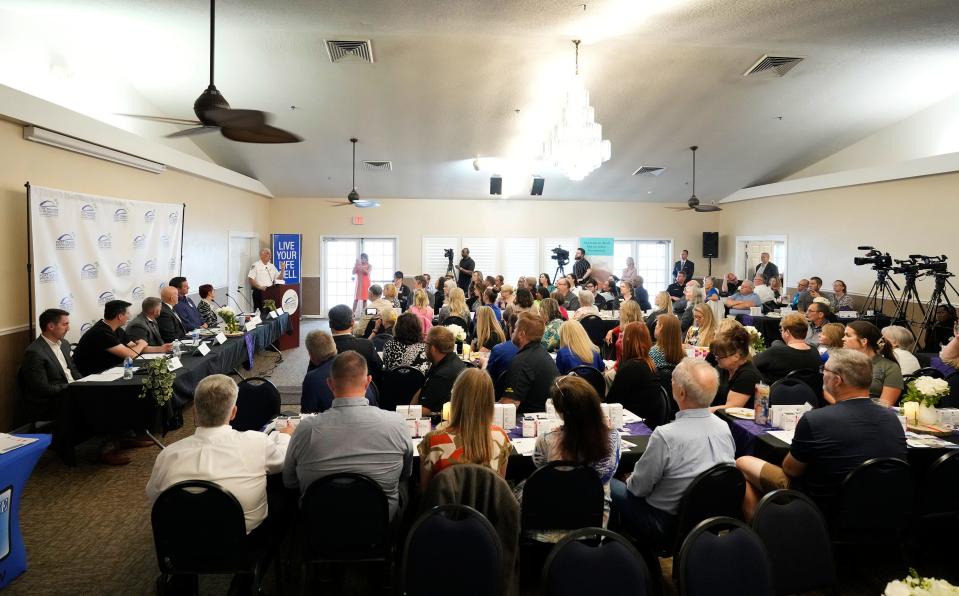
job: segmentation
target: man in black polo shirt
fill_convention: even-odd
[[[866,355],[851,350],[839,349],[831,352],[824,369],[824,389],[836,398],[836,404],[807,412],[798,422],[789,452],[780,467],[751,456],[737,458],[737,466],[748,480],[744,509],[750,519],[762,494],[797,483],[819,506],[827,516],[835,512],[842,482],[850,472],[869,459],[891,457],[907,460],[905,434],[894,411],[873,403],[869,397],[869,388],[872,381],[872,363]]]
[[[328,319],[331,332],[338,354],[350,350],[355,351],[364,357],[367,362],[368,374],[373,377],[373,381],[377,383],[381,381],[383,365],[382,360],[372,343],[369,339],[355,337],[352,332],[354,324],[353,312],[348,305],[336,305],[328,311]]]
[[[147,347],[147,342],[142,339],[134,341],[130,340],[123,328],[129,320],[128,309],[130,303],[120,300],[111,300],[104,305],[104,317],[82,335],[75,350],[74,359],[77,367],[83,376],[99,373],[113,367],[122,365],[126,357],[135,358]]]
[[[414,404],[418,403],[424,408],[424,415],[433,412],[441,412],[444,404],[450,400],[452,387],[458,375],[466,369],[466,365],[455,352],[455,339],[451,331],[445,327],[438,326],[430,329],[427,335],[426,341],[427,349],[426,354],[432,365],[426,374],[426,379],[422,390],[418,398],[413,400]]]
[[[540,317],[528,312],[522,312],[519,317],[512,336],[512,342],[520,349],[512,361],[507,371],[501,403],[516,403],[518,414],[545,411],[547,396],[552,385],[559,372],[555,363],[541,342],[545,329],[545,325]]]
[[[574,256],[573,275],[578,285],[584,285],[591,277],[592,271],[590,263],[585,257],[586,253],[583,248],[578,248]]]
[[[472,280],[472,276],[475,269],[475,261],[469,256],[470,252],[469,249],[464,247],[461,251],[461,259],[455,270],[458,270],[457,286],[466,293]]]

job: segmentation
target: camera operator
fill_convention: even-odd
[[[573,267],[573,275],[576,281],[577,285],[585,285],[590,278],[592,273],[591,265],[585,257],[585,250],[582,248],[578,248],[575,254],[575,261]]]
[[[461,259],[456,268],[458,272],[457,286],[466,293],[470,285],[471,279],[475,269],[475,263],[473,259],[469,257],[469,249],[464,247],[461,252]]]

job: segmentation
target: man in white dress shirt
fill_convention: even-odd
[[[757,274],[753,280],[754,287],[753,291],[760,299],[763,303],[770,302],[774,302],[776,299],[775,295],[772,289],[766,284],[762,275]]]
[[[225,375],[216,374],[204,378],[198,385],[195,392],[195,414],[197,425],[194,435],[168,445],[157,457],[151,477],[146,487],[146,493],[151,503],[167,488],[178,482],[188,480],[204,480],[214,482],[236,497],[244,511],[246,530],[249,535],[267,519],[267,475],[282,472],[292,426],[269,435],[256,431],[239,432],[231,428],[229,422],[236,416],[237,384]]]
[[[263,297],[263,290],[283,281],[283,276],[271,261],[272,252],[267,248],[263,248],[260,252],[260,259],[252,264],[248,277],[251,283],[253,304],[256,310],[262,309]]]

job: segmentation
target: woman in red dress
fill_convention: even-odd
[[[353,278],[356,282],[355,297],[353,305],[354,312],[356,311],[358,303],[362,302],[364,310],[368,299],[368,293],[370,285],[370,276],[371,266],[368,260],[368,255],[363,252],[355,263],[353,270]]]

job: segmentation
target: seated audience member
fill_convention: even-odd
[[[207,328],[217,327],[218,323],[218,318],[216,312],[219,306],[215,301],[215,290],[211,284],[204,284],[199,287],[198,293],[201,299],[197,305],[197,309],[201,317]]]
[[[720,290],[721,296],[729,296],[733,295],[737,292],[741,282],[733,272],[728,272],[724,277]]]
[[[355,351],[365,358],[367,362],[367,368],[374,381],[379,381],[383,365],[380,357],[370,340],[352,336],[353,322],[353,311],[348,305],[336,305],[328,311],[328,320],[330,329],[339,354],[348,351]]]
[[[733,318],[727,317],[718,322],[716,337],[727,334],[734,329],[744,329],[744,326],[740,322]]]
[[[879,399],[881,403],[888,407],[892,407],[896,405],[904,387],[901,370],[894,354],[892,344],[884,339],[876,326],[866,321],[853,321],[846,325],[843,343],[844,348],[863,353],[872,361],[872,382],[869,387],[870,397]],[[830,397],[826,396],[827,401],[831,402]]]
[[[331,335],[327,331],[313,330],[307,336],[305,342],[311,361],[317,365],[305,375],[302,385],[300,408],[301,413],[313,413],[325,411],[331,407],[333,399],[333,393],[328,381],[333,361],[337,353],[336,346]],[[367,387],[366,397],[372,405],[378,405],[372,387]]]
[[[550,298],[557,302],[558,307],[561,317],[564,321],[569,319],[569,315],[567,311],[564,306],[566,300],[557,289],[550,294]]]
[[[500,288],[497,300],[497,304],[504,313],[507,307],[512,304],[515,299],[514,288],[508,284],[503,284]]]
[[[847,292],[847,288],[845,282],[841,280],[837,280],[833,282],[833,295],[829,297],[831,307],[834,313],[843,310],[855,310],[852,298]]]
[[[483,370],[470,369],[462,372],[453,384],[451,395],[450,419],[448,425],[430,432],[424,436],[418,447],[420,458],[420,488],[425,490],[433,476],[452,465],[461,464],[474,464],[489,467],[504,478],[511,449],[508,436],[502,428],[493,424],[493,416],[495,399],[492,379]]]
[[[270,515],[267,497],[267,475],[281,472],[293,429],[291,425],[269,435],[256,431],[236,431],[228,424],[236,416],[238,387],[231,378],[221,374],[206,376],[196,387],[194,401],[196,429],[193,435],[169,444],[157,456],[151,476],[146,486],[146,494],[152,504],[165,489],[179,482],[189,480],[203,480],[215,483],[235,497],[243,509],[247,534],[256,531]]]
[[[693,326],[694,320],[693,316],[695,307],[703,302],[703,294],[698,283],[694,280],[690,280],[685,287],[683,300],[674,304],[674,312],[680,315],[681,325],[681,329],[684,334]]]
[[[395,284],[391,283],[388,283],[383,286],[383,299],[389,301],[393,309],[399,312],[403,310],[400,302]]]
[[[537,286],[534,296],[534,307],[538,309],[541,301],[545,299],[550,298],[550,293],[549,289],[543,286]]]
[[[783,291],[779,276],[769,277],[767,284],[774,296],[777,302],[781,302],[782,294]]]
[[[800,294],[797,302],[798,310],[803,311],[803,313],[816,298],[823,298],[828,301],[830,297],[821,291],[822,283],[822,279],[816,276],[814,276],[809,278],[809,283],[808,288]]]
[[[683,493],[699,474],[719,464],[734,462],[735,444],[727,423],[710,413],[709,406],[713,401],[718,385],[717,372],[705,361],[685,358],[676,368],[672,376],[672,394],[679,408],[674,422],[660,426],[653,431],[645,451],[624,484],[616,479],[611,481],[612,513],[620,518],[624,527],[643,544],[657,548],[668,544],[675,532],[677,511]]]
[[[436,288],[433,285],[431,277],[429,273],[423,272],[422,276],[425,282],[425,288],[430,295],[432,299],[435,295]],[[436,305],[432,305],[435,309],[436,309]]]
[[[572,318],[577,321],[591,315],[599,316],[599,309],[595,306],[594,301],[595,297],[589,290],[583,290],[578,293],[580,307],[575,312]]]
[[[494,312],[490,306],[483,306],[476,312],[475,333],[475,337],[472,343],[472,350],[479,352],[489,352],[498,344],[506,341],[506,337],[504,333],[501,325],[497,320]]]
[[[924,351],[934,353],[939,352],[943,345],[948,344],[951,340],[955,332],[957,317],[955,307],[948,304],[941,304],[936,308],[935,319],[931,327],[926,327]]]
[[[717,279],[713,277],[707,276],[703,278],[703,289],[704,299],[706,302],[717,301],[721,301],[720,293],[716,286],[717,284]]]
[[[567,311],[576,311],[580,306],[578,297],[571,291],[572,287],[569,281],[569,279],[564,277],[556,280],[557,292],[560,294],[561,300],[558,300],[559,304],[564,307]]]
[[[621,453],[621,441],[618,430],[608,428],[602,413],[600,399],[595,390],[586,380],[575,376],[565,376],[556,379],[549,393],[558,417],[564,422],[561,426],[537,437],[533,455],[533,462],[536,467],[542,467],[553,461],[567,461],[586,465],[595,470],[603,485],[605,495],[604,505],[603,528],[607,525],[610,507],[610,482],[618,467]]]
[[[799,300],[802,294],[808,290],[810,282],[805,278],[801,278],[797,284],[796,292],[793,297],[790,303],[790,307],[795,310],[799,310]]]
[[[503,317],[502,311],[496,302],[497,294],[495,290],[491,287],[487,287],[483,295],[483,305],[490,307],[493,311],[497,321],[502,323]]]
[[[486,287],[484,281],[477,281],[472,283],[469,290],[469,295],[466,301],[467,306],[470,310],[470,312],[475,313],[477,308],[482,305],[482,295],[485,291]]]
[[[419,317],[424,331],[424,337],[432,326],[432,322],[434,315],[433,309],[429,305],[429,295],[422,289],[417,289],[414,294],[413,303],[409,310]]]
[[[625,326],[623,334],[623,353],[614,378],[605,398],[607,403],[621,403],[623,407],[645,419],[650,428],[655,428],[654,418],[662,413],[659,379],[656,366],[649,354],[652,342],[644,323],[634,322]]]
[[[574,275],[571,273],[565,276],[565,278],[568,282],[570,291],[575,294],[575,292],[578,288],[578,283]]]
[[[912,333],[905,327],[898,325],[890,325],[885,327],[881,330],[881,334],[885,341],[893,346],[893,352],[897,361],[900,366],[901,374],[906,375],[912,374],[921,367],[916,357],[903,347],[910,345],[914,340]]]
[[[207,326],[192,299],[188,296],[190,288],[188,281],[185,277],[175,277],[170,280],[169,285],[177,289],[178,298],[177,304],[174,308],[182,323],[186,332],[189,332],[197,328],[206,328]]]
[[[845,325],[838,323],[828,323],[823,326],[819,337],[818,350],[821,362],[828,360],[829,354],[835,349],[843,347],[843,342],[845,331]]]
[[[803,314],[794,312],[784,316],[780,323],[781,340],[774,341],[770,347],[755,356],[753,363],[767,384],[771,384],[784,377],[793,370],[818,370],[821,364],[819,352],[805,341],[807,333],[807,324]]]
[[[650,356],[658,369],[674,367],[684,358],[686,354],[682,344],[680,322],[678,316],[671,314],[666,314],[657,318],[653,336],[656,343],[650,350]]]
[[[377,352],[382,352],[385,346],[386,342],[392,339],[397,316],[397,310],[391,307],[383,310],[380,318],[375,320],[373,330],[369,338]]]
[[[775,302],[776,296],[770,287],[765,284],[765,281],[762,275],[757,275],[753,280],[753,290],[763,304],[768,303]]]
[[[495,283],[494,288],[498,293],[505,283],[505,279],[503,275],[495,275]]]
[[[161,299],[162,303],[160,312],[156,319],[160,334],[163,342],[172,342],[173,340],[183,338],[186,334],[186,330],[180,317],[174,309],[177,304],[178,292],[175,287],[169,286],[161,289]]]
[[[400,498],[400,482],[408,478],[412,470],[413,448],[406,421],[395,413],[371,407],[364,395],[372,379],[368,376],[365,359],[357,352],[347,351],[337,355],[332,364],[329,380],[334,397],[332,408],[316,416],[304,418],[297,427],[289,445],[283,469],[284,484],[289,488],[298,488],[302,496],[313,482],[333,473],[352,472],[367,476],[382,488],[388,499],[391,518],[395,518],[405,504]]]
[[[404,275],[402,271],[395,271],[393,282],[397,292],[397,297],[400,302],[400,309],[404,311],[410,306],[412,299],[412,293],[409,287],[404,282]]]
[[[538,280],[538,287],[546,287],[549,293],[555,291],[556,287],[551,281],[550,275],[544,272],[539,275]]]
[[[147,344],[142,353],[162,353],[169,352],[172,346],[169,342],[164,342],[157,322],[161,309],[162,304],[159,298],[150,297],[143,300],[141,307],[141,313],[132,319],[127,325],[125,329],[130,341],[145,340]]]
[[[495,286],[496,285],[496,281],[495,277],[491,275],[487,275],[484,279],[484,284],[487,288],[491,288]]]
[[[508,368],[501,398],[501,403],[517,403],[517,414],[545,411],[546,398],[553,381],[559,374],[555,363],[543,346],[541,342],[545,326],[538,315],[531,313],[520,313],[517,324],[512,334],[512,341],[519,349]]]
[[[82,335],[74,352],[74,360],[78,369],[83,376],[99,373],[113,367],[122,366],[125,358],[137,358],[148,345],[144,339],[134,341],[129,338],[123,328],[129,319],[128,309],[130,303],[120,300],[113,300],[106,303],[103,318],[95,324]]]
[[[446,297],[445,288],[445,278],[439,278],[437,281],[433,290],[433,304],[434,312],[439,312],[443,305]]]
[[[371,323],[376,319],[382,316],[383,311],[388,308],[393,309],[392,301],[388,300],[383,297],[383,288],[377,284],[370,286],[368,292],[370,301],[362,313],[359,320],[354,324],[353,334],[357,337],[363,338],[368,337],[371,330]],[[375,314],[368,314],[366,309],[375,309]]]
[[[427,279],[422,275],[414,276],[414,290],[413,288],[414,304],[416,299],[416,292],[421,290],[427,294],[427,302],[426,306],[432,311],[433,307],[433,298]]]
[[[613,344],[615,347],[616,362],[620,359],[622,347],[621,333],[623,328],[628,324],[632,322],[641,322],[645,324],[639,304],[634,300],[629,300],[622,304],[619,312],[620,316],[619,325],[610,330],[605,337],[606,344]]]
[[[21,417],[26,421],[55,420],[58,416],[61,398],[68,385],[82,377],[72,358],[70,344],[65,338],[70,328],[69,312],[61,309],[46,309],[39,317],[40,336],[28,345],[20,369],[20,377],[22,381],[22,396],[24,403]]]
[[[839,348],[833,352],[824,368],[823,388],[835,398],[835,405],[809,411],[799,419],[789,451],[780,467],[751,456],[739,457],[736,463],[748,481],[744,507],[747,519],[751,519],[754,509],[763,493],[782,488],[789,488],[794,479],[802,479],[800,489],[811,497],[828,517],[835,514],[842,483],[849,473],[864,462],[874,458],[892,458],[907,459],[905,436],[896,414],[889,409],[874,404],[869,398],[869,388],[873,377],[870,359],[864,353]]]
[[[679,272],[676,276],[675,281],[667,286],[666,291],[673,303],[677,302],[683,298],[684,293],[686,286],[686,278],[685,273]]]
[[[831,315],[830,308],[826,303],[819,301],[809,304],[805,310],[805,316],[808,323],[808,329],[805,341],[813,346],[819,345],[819,338],[824,326],[829,322],[829,316]]]
[[[733,329],[715,338],[711,346],[711,352],[718,364],[719,372],[719,386],[713,405],[715,409],[730,407],[741,407],[752,408],[755,386],[762,381],[762,376],[753,363],[750,351],[750,337],[747,331],[742,327]]]
[[[407,312],[399,315],[394,329],[393,338],[386,342],[383,351],[383,361],[385,370],[391,370],[403,366],[410,366],[418,369],[425,374],[429,368],[430,362],[426,354],[426,344],[424,340],[420,318],[413,313]]]
[[[742,309],[747,310],[752,307],[758,307],[762,306],[762,299],[753,291],[754,287],[753,282],[746,280],[739,286],[739,291],[725,300],[725,305],[731,309]]]
[[[552,298],[546,298],[541,301],[539,311],[545,326],[543,338],[541,342],[548,352],[553,352],[558,349],[560,340],[559,333],[560,328],[564,322],[559,306],[556,300]]]
[[[670,314],[672,311],[672,307],[671,296],[666,292],[658,292],[654,300],[655,308],[646,318],[646,324],[652,335],[655,327],[657,317],[666,314]]]
[[[452,387],[458,375],[466,369],[466,365],[455,352],[455,339],[452,332],[445,327],[433,327],[426,337],[427,356],[432,364],[426,374],[425,384],[419,394],[413,399],[412,403],[422,405],[425,415],[435,412],[441,412],[443,405],[450,400]]]
[[[519,347],[510,339],[499,344],[492,349],[487,363],[486,370],[493,380],[497,391],[501,390],[499,383],[501,375],[505,383],[505,374],[513,360],[519,351]]]
[[[513,317],[518,316],[520,313],[532,311],[533,307],[533,300],[532,293],[527,288],[521,288],[516,291],[514,302],[504,310],[504,319],[508,321]]]
[[[715,337],[716,325],[712,310],[706,303],[700,302],[693,307],[693,323],[687,331],[684,342],[688,345],[697,347],[708,348]]]
[[[466,304],[465,298],[465,294],[462,289],[455,286],[447,296],[447,303],[441,309],[438,316],[439,321],[441,325],[446,325],[446,320],[450,317],[459,317],[468,326],[471,319],[469,310]]]
[[[649,292],[643,287],[644,281],[642,276],[636,276],[634,285],[633,286],[633,294],[634,298],[639,304],[643,311],[647,311],[651,309],[651,305],[649,299]]]
[[[556,367],[562,375],[568,374],[573,368],[580,366],[591,366],[601,371],[605,370],[605,365],[597,347],[593,344],[581,323],[575,320],[571,320],[563,323],[560,328],[560,347],[556,355]]]

